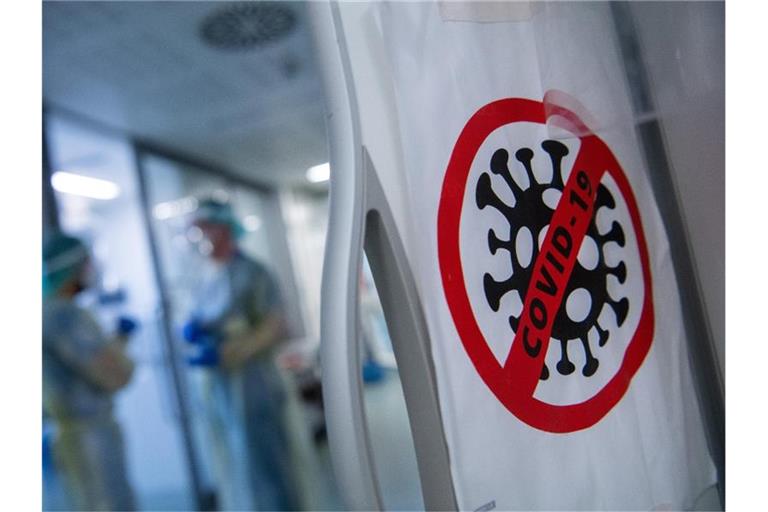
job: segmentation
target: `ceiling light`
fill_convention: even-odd
[[[243,225],[246,231],[253,232],[259,229],[262,223],[261,219],[255,215],[247,215],[243,220]]]
[[[323,163],[325,164],[316,165],[311,167],[307,170],[306,175],[307,180],[313,183],[321,183],[329,180],[330,176],[330,163]]]
[[[198,207],[198,201],[195,197],[189,196],[178,199],[159,203],[154,206],[153,211],[153,216],[158,220],[165,220],[194,212]]]
[[[203,240],[204,236],[202,229],[197,226],[192,225],[188,230],[186,234],[187,236],[187,240],[192,243],[198,243]]]
[[[154,217],[158,220],[165,220],[170,218],[174,216],[174,211],[173,204],[169,202],[157,204],[153,209],[153,213]]]
[[[113,182],[72,173],[59,171],[53,174],[51,178],[51,183],[54,189],[58,192],[86,197],[94,199],[107,200],[116,198],[120,192],[119,186]]]

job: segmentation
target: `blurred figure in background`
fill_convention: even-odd
[[[286,381],[276,365],[275,357],[279,344],[285,337],[285,322],[280,293],[276,281],[263,265],[246,257],[238,248],[237,239],[244,232],[228,202],[213,198],[200,201],[194,224],[204,234],[199,246],[212,263],[211,271],[204,284],[189,322],[184,326],[184,338],[198,349],[189,363],[206,368],[205,401],[214,454],[217,483],[222,492],[222,508],[270,510],[295,510],[301,507],[298,479],[287,412],[290,398]]]
[[[114,336],[108,337],[91,314],[76,303],[76,296],[91,286],[90,277],[93,273],[87,248],[79,239],[56,232],[43,243],[43,398],[46,411],[54,421],[56,432],[53,451],[56,465],[62,473],[65,490],[72,509],[85,510],[134,510],[134,499],[127,477],[122,432],[113,415],[113,394],[129,382],[134,366],[125,351],[125,345],[136,324],[127,318],[120,319]]]

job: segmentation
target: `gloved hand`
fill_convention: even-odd
[[[208,329],[206,329],[198,319],[192,318],[183,326],[182,331],[183,338],[190,343],[195,344],[202,344],[210,342],[214,334]]]
[[[190,348],[191,355],[187,359],[188,364],[192,366],[201,366],[206,367],[217,366],[220,361],[220,357],[218,347],[219,336],[212,329],[205,327],[199,319],[193,317],[183,326],[182,331],[183,338],[189,343],[194,346]]]
[[[139,326],[138,322],[132,318],[127,316],[120,316],[117,320],[116,331],[118,335],[123,336],[128,336],[134,332]]]
[[[219,354],[217,348],[211,344],[201,344],[195,348],[197,349],[194,355],[188,357],[187,361],[190,366],[199,366],[208,367],[217,366],[219,362]]]
[[[362,371],[363,381],[367,383],[373,383],[378,382],[383,380],[385,376],[385,372],[383,367],[377,363],[374,359],[368,358],[363,364]]]

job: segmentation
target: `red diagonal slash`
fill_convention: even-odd
[[[556,316],[564,297],[568,281],[593,214],[597,188],[605,169],[601,168],[599,154],[594,136],[582,137],[582,144],[551,221],[534,266],[518,330],[503,369],[507,373],[515,372],[515,380],[521,387],[520,394],[532,395],[538,383]],[[555,293],[551,294],[536,284],[547,282],[541,272],[546,269],[555,286]]]

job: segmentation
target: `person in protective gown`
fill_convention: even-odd
[[[194,223],[204,234],[202,244],[215,269],[203,285],[190,319],[184,327],[184,338],[198,348],[190,363],[204,368],[206,380],[204,403],[211,436],[216,479],[222,496],[221,504],[224,508],[270,510],[296,510],[301,507],[299,485],[291,443],[291,429],[287,415],[289,398],[285,380],[275,363],[275,352],[285,335],[285,323],[279,290],[276,282],[263,265],[247,257],[238,249],[237,240],[242,231],[228,202],[205,198],[199,204]]]
[[[134,498],[127,476],[122,432],[113,415],[113,395],[130,381],[134,366],[124,350],[128,335],[137,325],[126,317],[119,320],[115,336],[108,336],[90,313],[76,303],[75,297],[89,286],[88,276],[92,275],[87,248],[79,239],[56,232],[45,241],[43,249],[43,321],[42,325],[43,363],[43,400],[45,410],[54,421],[56,434],[53,446],[55,465],[61,471],[66,496],[72,509],[85,510],[134,510]]]

